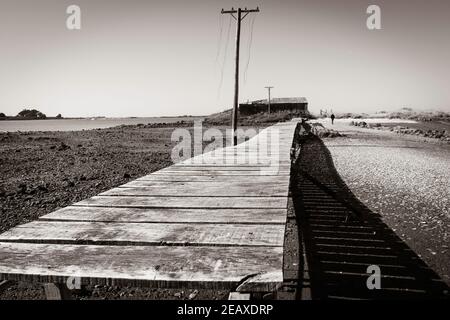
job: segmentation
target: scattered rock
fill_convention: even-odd
[[[26,193],[27,189],[27,185],[24,183],[20,183],[18,187],[19,189],[19,193],[23,193],[22,194]]]
[[[59,147],[58,146],[58,151],[63,151],[67,150],[72,148],[71,147],[67,145],[63,142],[62,141]]]
[[[311,131],[312,131],[312,133],[321,138],[329,138],[340,137],[345,136],[338,132],[338,131],[326,128],[319,124],[314,124]]]
[[[74,181],[68,180],[65,185],[67,186],[65,187],[74,187],[75,185]]]
[[[190,295],[189,293],[188,299],[191,300],[195,298],[198,294],[198,290],[194,290]]]
[[[449,131],[448,133],[447,130],[426,130],[410,128],[407,126],[398,126],[392,127],[384,126],[379,123],[369,124],[363,121],[357,122],[359,121],[350,121],[350,125],[362,127],[367,128],[386,130],[400,134],[405,134],[412,135],[421,136],[429,138],[439,139],[442,141],[450,141]]]

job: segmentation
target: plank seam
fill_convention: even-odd
[[[108,220],[74,219],[50,218],[44,216],[38,219],[39,221],[56,222],[88,222],[97,223],[95,222],[102,223],[124,223],[147,224],[212,224],[217,225],[215,224],[244,225],[284,225],[286,222],[274,222],[270,221],[264,222],[245,222],[238,221],[240,222],[230,221],[166,221],[162,220],[156,221],[136,221],[114,220]]]
[[[156,242],[130,241],[99,240],[92,240],[88,239],[84,240],[78,239],[71,240],[67,239],[55,240],[57,239],[0,239],[0,243],[44,244],[61,245],[79,245],[112,246],[131,246],[152,247],[156,246],[177,247],[243,247],[274,248],[282,248],[284,245],[240,244],[218,243],[202,243],[170,242],[166,242],[162,241]]]

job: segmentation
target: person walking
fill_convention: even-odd
[[[332,126],[334,123],[335,115],[332,113],[330,117],[331,118]]]

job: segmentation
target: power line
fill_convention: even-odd
[[[227,54],[229,41],[231,26],[231,15],[229,18],[228,30],[227,33],[226,42],[223,60],[221,70],[221,75],[218,90],[217,94],[217,98],[221,97],[220,96],[220,93],[222,86],[223,83],[224,69],[226,61]]]
[[[233,7],[231,10],[223,10],[222,8],[221,14],[230,14],[236,21],[236,36],[235,69],[235,76],[234,95],[232,117],[232,136],[233,145],[237,145],[237,132],[238,110],[239,82],[239,59],[240,39],[241,23],[244,18],[249,14],[253,12],[260,12],[258,7],[255,9],[251,9],[243,8],[245,9],[238,8],[236,11]],[[237,16],[234,15],[237,14]]]
[[[248,45],[247,56],[247,60],[246,67],[244,73],[244,84],[246,84],[248,68],[249,66],[251,55],[251,51],[253,34],[254,24],[256,17],[254,14],[251,19],[252,19],[250,25],[251,25],[249,35]]]
[[[219,19],[219,38],[218,43],[216,56],[215,63],[216,64],[218,63],[219,55],[220,55],[220,51],[222,43],[223,29],[223,15],[221,15]]]

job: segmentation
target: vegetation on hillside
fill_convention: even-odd
[[[249,126],[257,124],[266,124],[288,121],[294,118],[300,118],[305,116],[302,112],[281,111],[277,112],[273,112],[269,114],[268,112],[261,112],[256,114],[243,116],[239,114],[238,121],[238,125]],[[207,116],[204,120],[204,124],[217,125],[231,125],[231,110],[227,110],[225,111]],[[308,114],[307,117],[311,117]]]
[[[36,119],[46,119],[47,117],[45,114],[35,109],[23,109],[22,111],[18,113],[17,118]]]

